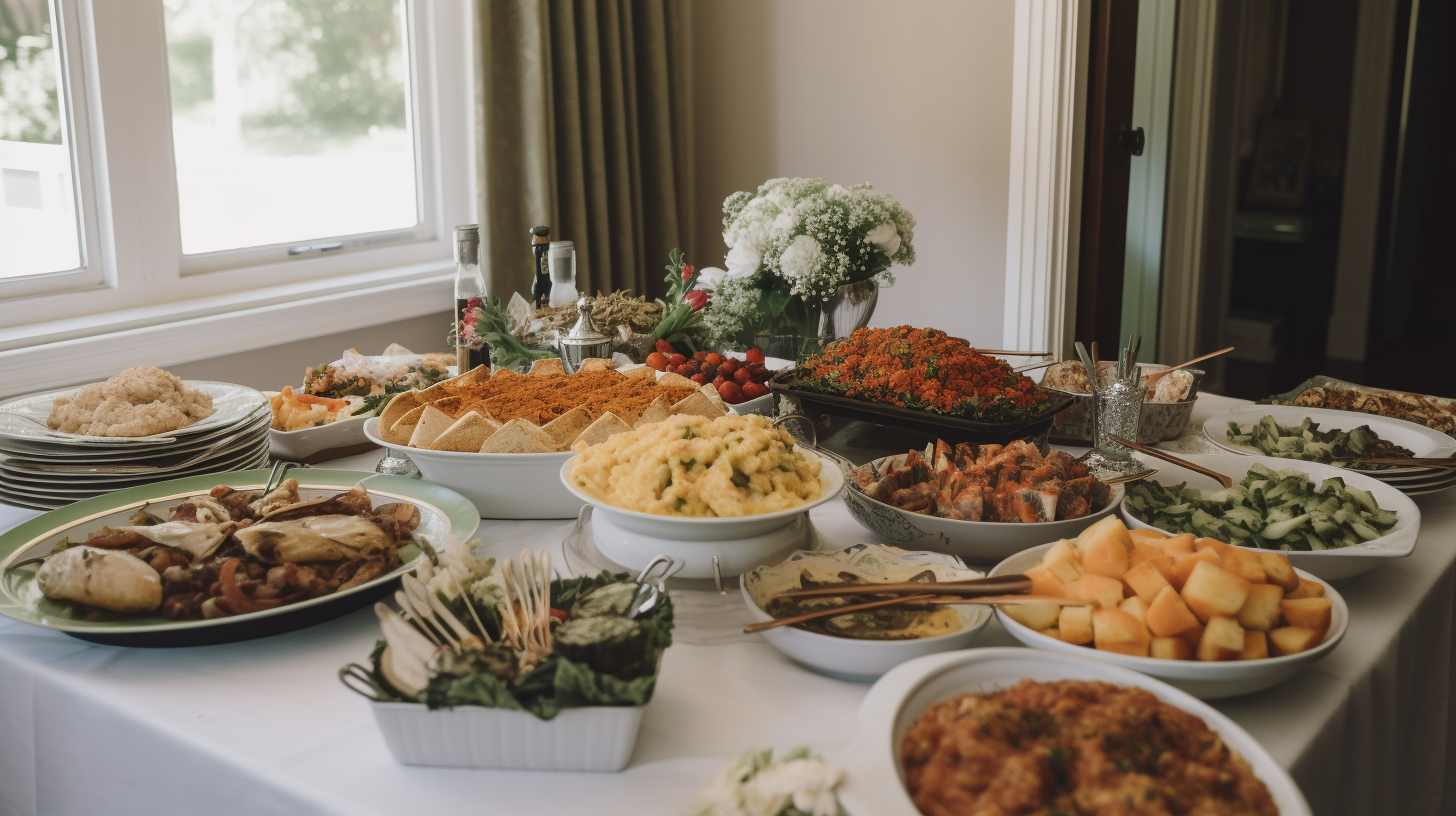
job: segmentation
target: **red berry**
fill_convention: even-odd
[[[668,358],[670,365],[680,366],[684,364],[687,359],[683,354],[673,353]]]
[[[719,369],[721,373],[731,376],[742,364],[736,359],[729,358],[724,360],[720,365]]]
[[[712,385],[716,388],[721,388],[726,383],[731,382],[719,373],[712,381]]]
[[[740,385],[741,385],[750,381],[751,369],[744,367],[737,369],[734,373],[734,380]]]
[[[709,356],[710,352],[700,350],[695,352],[692,357],[693,360],[700,361],[704,361]]]
[[[653,352],[646,357],[645,364],[649,367],[659,371],[665,371],[667,367],[668,363],[667,359],[662,352]]]
[[[705,374],[700,372],[691,376],[690,378],[693,383],[700,385],[707,385],[712,379]]]
[[[705,362],[707,362],[715,365],[723,363],[724,358],[720,354],[712,352],[705,354]]]
[[[671,344],[665,340],[658,340],[655,345],[655,350],[664,354],[667,355],[674,353],[674,350]]]
[[[751,362],[761,363],[765,362],[765,355],[761,350],[755,347],[748,350],[745,355],[745,359]]]
[[[720,396],[725,403],[732,404],[737,404],[744,401],[744,396],[738,384],[734,382],[726,381],[717,387]]]
[[[741,386],[741,390],[745,400],[753,400],[768,394],[770,390],[766,385],[758,382],[749,382]]]

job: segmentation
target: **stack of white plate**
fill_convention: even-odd
[[[80,500],[134,486],[193,475],[258,468],[267,465],[271,411],[267,397],[255,390],[234,384],[206,381],[184,381],[187,387],[212,395],[214,414],[178,431],[144,437],[96,437],[55,432],[45,424],[55,398],[72,392],[71,388],[0,401],[0,501],[40,509],[51,509]]]
[[[1365,413],[1297,406],[1254,405],[1234,408],[1209,418],[1204,425],[1205,436],[1216,446],[1235,453],[1261,455],[1255,448],[1228,443],[1228,422],[1236,422],[1245,428],[1269,414],[1282,426],[1297,426],[1307,417],[1317,423],[1321,431],[1336,429],[1347,431],[1365,424],[1382,439],[1411,450],[1415,457],[1444,459],[1456,457],[1456,440],[1438,431],[1416,423]],[[1358,472],[1384,482],[1408,495],[1414,496],[1432,493],[1456,487],[1456,468],[1408,467],[1393,467],[1379,470],[1360,468]]]

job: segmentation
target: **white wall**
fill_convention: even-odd
[[[697,0],[693,6],[693,52],[695,205],[692,251],[698,265],[722,265],[721,204],[727,195],[777,176],[820,176],[845,185],[867,181],[893,195],[916,216],[916,265],[898,270],[899,284],[883,292],[872,324],[933,326],[982,346],[998,346],[1001,340],[1009,173],[1014,4],[1008,0]]]

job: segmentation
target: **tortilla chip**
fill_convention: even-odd
[[[455,382],[456,378],[450,378],[436,383],[418,392],[417,398],[420,404],[430,403],[453,395],[457,392],[458,386]]]
[[[612,360],[604,358],[590,358],[583,361],[578,370],[580,372],[604,371],[613,369]]]
[[[573,444],[572,449],[578,451],[603,441],[617,433],[631,430],[631,426],[614,413],[607,411],[581,433]]]
[[[410,390],[396,395],[387,403],[380,415],[379,426],[382,432],[392,427],[404,415],[421,404],[416,390]]]
[[[485,441],[479,450],[480,453],[536,453],[553,452],[558,449],[552,437],[541,429],[523,420],[515,419],[505,424]]]
[[[669,403],[664,397],[657,397],[642,413],[633,424],[634,428],[653,423],[669,418],[673,413]]]
[[[455,420],[448,414],[432,406],[426,406],[408,442],[409,447],[422,448],[429,448],[433,442],[454,424]]]
[[[658,373],[656,370],[646,366],[632,369],[622,372],[624,376],[648,379],[655,379]]]
[[[553,357],[537,360],[533,363],[529,373],[530,376],[539,376],[555,374],[564,374],[563,361],[558,357]]]
[[[477,452],[489,437],[495,433],[502,425],[482,413],[470,410],[436,438],[429,446],[430,450],[465,452]]]
[[[712,403],[726,414],[730,410],[727,404],[723,401],[719,392],[716,388],[709,383],[702,386],[700,390]]]
[[[672,406],[671,410],[673,414],[683,414],[701,416],[712,419],[722,416],[726,413],[726,410],[718,408],[700,390],[695,392]]]
[[[681,375],[670,372],[666,372],[657,378],[657,385],[663,387],[675,387],[698,388],[699,386],[690,379]]]
[[[592,421],[590,414],[582,406],[577,406],[559,416],[541,427],[555,440],[559,449],[566,449],[584,429],[591,425]]]

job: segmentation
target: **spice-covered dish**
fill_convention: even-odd
[[[887,329],[863,328],[798,363],[792,383],[798,388],[874,403],[980,422],[995,423],[1021,420],[1036,416],[1052,402],[1052,396],[1024,375],[1015,373],[1005,361],[978,352],[942,331],[901,326]]]
[[[607,438],[605,442],[584,449],[573,465],[569,476],[578,489],[620,509],[683,518],[737,517],[773,513],[799,507],[821,496],[820,459],[805,454],[786,431],[774,427],[765,417],[728,415],[711,420],[705,417],[680,415]]]

